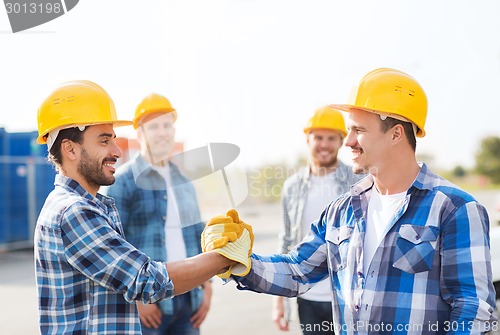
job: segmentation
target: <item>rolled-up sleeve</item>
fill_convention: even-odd
[[[304,240],[287,254],[276,254],[268,256],[261,256],[252,254],[251,258],[252,262],[252,269],[246,276],[237,280],[244,285],[246,289],[276,295],[292,297],[302,294],[309,290],[313,284],[323,279],[328,276],[328,271],[326,247],[324,238],[325,230],[324,214],[318,221],[311,226],[311,230]]]

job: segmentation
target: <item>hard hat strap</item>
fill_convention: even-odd
[[[411,123],[415,137],[418,131],[418,127],[410,120],[400,115],[394,114],[389,114],[383,113],[376,111],[371,111],[379,115],[380,119],[383,121],[384,121],[389,117],[405,122],[407,122]]]

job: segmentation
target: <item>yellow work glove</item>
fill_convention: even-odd
[[[201,236],[201,245],[203,252],[209,251],[223,247],[229,242],[234,242],[241,234],[243,226],[239,224],[234,222],[231,216],[218,215],[208,221]]]
[[[236,261],[237,264],[229,267],[227,271],[217,275],[221,278],[227,278],[232,274],[239,276],[244,276],[250,271],[251,265],[250,256],[252,252],[253,242],[254,238],[251,226],[245,223],[239,219],[237,210],[232,209],[227,212],[226,216],[220,215],[213,218],[208,222],[202,234],[201,240],[203,252],[214,250],[226,258]]]

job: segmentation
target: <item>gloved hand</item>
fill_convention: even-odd
[[[203,252],[209,251],[223,247],[229,242],[233,242],[240,236],[242,232],[243,226],[239,224],[234,222],[231,216],[218,215],[209,220],[209,222],[207,223],[201,236],[201,245]]]
[[[221,215],[213,217],[207,224],[202,234],[201,239],[202,248],[204,252],[214,250],[226,258],[236,261],[237,264],[230,266],[227,271],[217,275],[221,278],[227,278],[232,274],[239,276],[244,276],[250,271],[251,265],[250,256],[252,252],[253,242],[254,238],[251,226],[240,220],[236,210],[232,209],[226,213],[226,216]]]

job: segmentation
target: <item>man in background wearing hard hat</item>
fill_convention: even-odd
[[[186,258],[201,253],[200,238],[205,225],[201,219],[194,186],[169,159],[174,143],[175,128],[174,124],[177,118],[177,112],[171,105],[168,99],[158,94],[153,93],[144,98],[137,107],[133,122],[137,132],[137,138],[140,145],[140,153],[134,158],[117,169],[115,183],[107,189],[107,194],[115,199],[127,240],[133,245],[144,252],[155,261],[169,262]],[[144,335],[196,335],[209,310],[212,289],[210,281],[206,281],[202,286],[169,300],[165,300],[155,304],[137,303]]]
[[[142,334],[136,302],[154,303],[188,291],[206,282],[216,274],[224,271],[235,264],[230,253],[218,250],[179,261],[166,263],[154,261],[125,240],[118,212],[112,198],[99,194],[100,186],[113,184],[115,170],[113,166],[122,154],[115,140],[114,126],[125,126],[133,122],[118,120],[113,101],[101,87],[89,81],[71,81],[63,84],[54,90],[43,102],[38,112],[38,143],[48,145],[49,157],[57,169],[54,189],[48,196],[37,221],[34,243],[41,334],[108,334],[121,335]],[[238,230],[239,240],[247,249],[251,249],[249,235]]]
[[[283,230],[280,234],[280,253],[287,253],[307,235],[311,224],[331,201],[348,191],[350,186],[361,179],[361,175],[354,174],[351,168],[338,159],[338,153],[347,134],[344,119],[341,113],[328,106],[324,106],[316,110],[313,116],[309,119],[304,131],[309,152],[309,162],[307,166],[290,177],[285,181],[282,193],[282,205],[284,221]],[[316,334],[332,334],[332,331],[312,331],[306,325],[320,325],[324,322],[332,323],[332,292],[329,280],[325,278],[316,284],[307,292],[297,298],[298,314],[303,334],[311,335]],[[273,307],[273,320],[280,330],[289,331],[289,317],[290,301],[281,297],[275,297]]]
[[[370,72],[362,78],[355,95],[355,101],[349,105],[331,105],[348,113],[348,135],[344,144],[352,150],[355,172],[369,172],[368,176],[353,186],[350,191],[331,203],[318,218],[303,241],[287,254],[276,254],[268,256],[251,255],[251,271],[242,278],[236,278],[240,288],[284,296],[296,296],[307,291],[313,283],[328,276],[333,290],[333,330],[342,334],[478,334],[498,327],[495,315],[495,292],[492,281],[489,241],[489,221],[486,209],[470,195],[449,182],[431,172],[425,164],[415,161],[416,137],[423,137],[427,110],[427,98],[422,88],[414,78],[398,70],[382,68]],[[211,221],[214,226],[225,227],[222,217]]]

